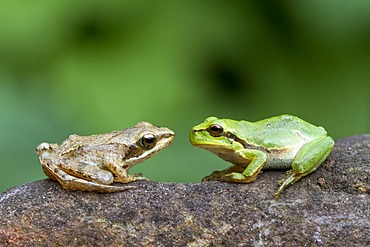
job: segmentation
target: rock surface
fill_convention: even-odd
[[[339,246],[370,246],[370,135],[361,135],[337,141],[333,151],[326,161],[318,170],[290,187],[277,200],[273,196],[278,182],[285,174],[281,171],[267,171],[260,174],[257,180],[250,184],[237,184],[214,182],[184,184],[180,183],[136,182],[137,189],[109,194],[63,190],[57,182],[46,179],[12,188],[0,195],[0,246],[156,246]]]

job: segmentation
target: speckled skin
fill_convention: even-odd
[[[110,185],[114,182],[127,183],[140,180],[148,180],[140,174],[129,175],[128,170],[133,166],[151,157],[171,144],[175,134],[167,128],[160,128],[146,122],[140,122],[135,127],[103,134],[87,136],[71,135],[59,145],[58,144],[42,143],[36,149],[41,164],[46,175],[52,179],[59,181],[62,186],[67,189],[78,190],[83,190],[103,192],[113,192],[133,188],[132,186],[123,186]]]

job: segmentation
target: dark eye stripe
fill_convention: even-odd
[[[230,140],[232,140],[241,144],[246,149],[254,149],[262,151],[269,153],[270,151],[267,149],[260,146],[254,145],[256,144],[246,143],[248,142],[244,140],[239,138],[235,135],[229,132],[228,132],[223,135],[225,136]]]

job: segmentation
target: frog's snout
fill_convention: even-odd
[[[193,133],[195,133],[203,131],[203,129],[192,128],[190,132]]]

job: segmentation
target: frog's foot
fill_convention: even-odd
[[[150,180],[148,179],[145,177],[144,177],[142,173],[136,173],[134,174],[129,175],[131,176],[141,178],[143,179],[141,180]]]
[[[204,182],[209,181],[222,181],[222,177],[224,177],[226,173],[226,171],[215,171],[213,172],[209,175],[201,179],[203,180],[200,181]]]
[[[274,193],[274,195],[277,199],[279,196],[282,192],[285,189],[296,182],[297,181],[302,177],[306,175],[307,174],[301,174],[297,173],[292,170],[290,170],[286,173],[287,175],[287,176],[278,182],[280,186],[276,193]]]
[[[81,179],[73,177],[68,175],[70,177],[72,177],[70,179],[65,177],[67,179],[63,181],[59,181],[63,188],[73,190],[92,191],[94,192],[109,193],[127,190],[130,189],[134,189],[137,187],[133,186],[121,186],[111,185],[99,184],[94,182]]]
[[[237,172],[229,172],[226,170],[222,171],[216,171],[214,172],[210,175],[202,179],[202,182],[207,181],[211,181],[213,180],[225,182],[242,183],[249,183],[255,180],[257,175],[257,174],[253,176],[246,176],[241,173]]]
[[[141,175],[143,174],[140,173],[136,173],[138,174],[129,175],[131,181],[149,181],[149,179]]]
[[[128,183],[136,181],[148,181],[149,179],[143,176],[142,175],[141,173],[137,173],[137,174],[128,175],[125,177],[119,178],[121,177],[116,177],[114,178],[114,182],[124,183]]]
[[[220,171],[215,171],[213,172],[209,175],[203,178],[202,181],[203,182],[215,180],[218,181],[225,181],[224,178],[227,175],[231,173],[239,173],[243,171],[245,169],[241,167],[236,165],[234,165],[224,170]]]
[[[229,182],[244,183],[248,183],[252,182],[257,179],[256,178],[258,174],[255,174],[250,176],[246,176],[241,173],[233,172],[232,173],[226,174],[223,179],[223,181]]]
[[[279,186],[281,186],[289,176],[290,175],[294,173],[293,170],[290,170],[286,171],[286,176],[278,182]]]

